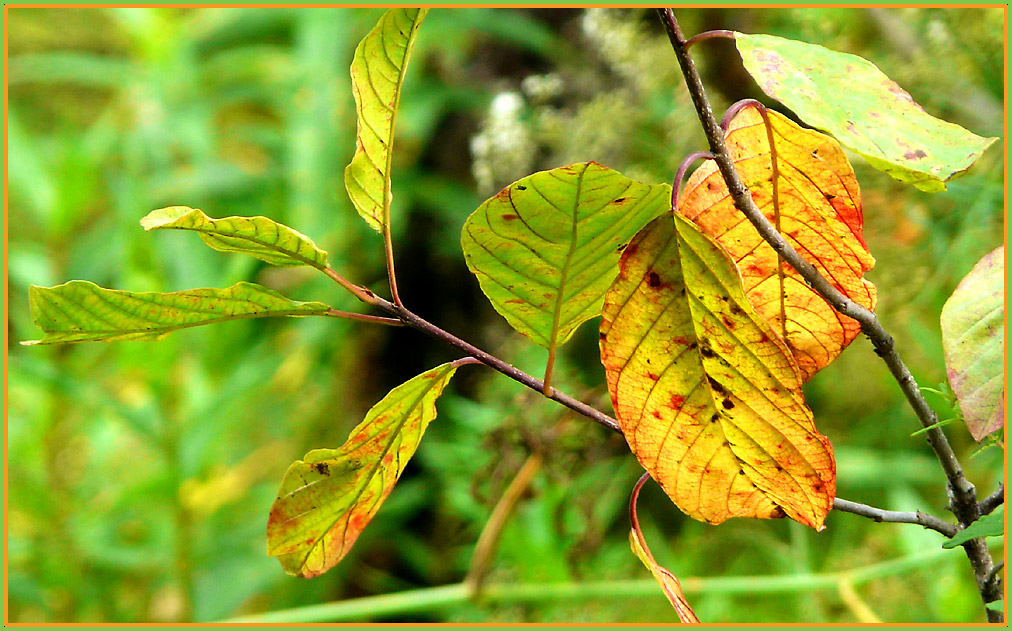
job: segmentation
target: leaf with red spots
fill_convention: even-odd
[[[863,217],[858,182],[843,150],[832,138],[813,130],[805,130],[776,112],[768,111],[777,154],[779,219],[773,205],[772,164],[768,136],[760,113],[752,107],[739,112],[729,124],[726,142],[738,172],[759,208],[793,247],[839,290],[857,304],[874,310],[877,291],[862,275],[875,265],[863,238]],[[713,161],[707,161],[689,178],[679,199],[678,211],[720,242],[736,262],[742,274],[748,298],[757,311],[770,322],[792,350],[806,380],[834,360],[861,331],[857,322],[835,311],[770,247],[734,206],[723,179]]]
[[[969,169],[996,138],[982,138],[956,125],[938,119],[926,113],[911,96],[870,62],[858,56],[833,51],[820,46],[772,36],[735,33],[736,44],[747,70],[767,94],[788,106],[806,123],[829,132],[843,145],[864,156],[872,166],[930,193],[945,190],[945,183]]]
[[[355,428],[343,446],[337,449],[316,449],[291,465],[285,475],[268,520],[268,553],[278,558],[287,573],[307,577],[317,576],[337,564],[345,555],[391,491],[417,447],[427,426],[436,416],[435,402],[462,361],[444,364],[428,371],[395,388],[369,411],[364,421]]]
[[[770,325],[749,305],[738,270],[723,248],[683,217],[666,215],[654,220],[635,237],[621,257],[619,276],[606,295],[601,328],[601,355],[615,412],[633,453],[679,508],[693,518],[716,524],[734,516],[771,518],[787,516],[820,530],[835,497],[835,464],[829,440],[818,433],[802,395],[800,372],[789,350]],[[658,284],[649,282],[656,273]]]
[[[638,494],[649,474],[644,474],[634,487],[630,503],[630,519],[631,523],[630,542],[633,552],[650,571],[674,609],[682,623],[699,623],[700,621],[686,599],[679,580],[668,570],[657,563],[650,550],[638,522],[637,509]]]
[[[519,332],[550,351],[567,340],[581,323],[600,314],[604,293],[615,277],[620,250],[647,222],[670,208],[670,185],[648,185],[636,182],[602,165],[590,161],[537,173],[515,182],[481,205],[466,221],[462,235],[462,246],[468,267],[477,277],[481,288],[496,309]]]
[[[359,213],[373,229],[379,232],[388,231],[390,222],[392,149],[399,101],[410,55],[417,32],[429,9],[409,8],[394,8],[385,13],[376,26],[357,46],[351,67],[352,85],[358,116],[357,149],[352,161],[345,169],[345,185],[350,198]]]
[[[981,259],[969,274],[964,278],[943,307],[941,315],[941,328],[948,378],[970,433],[978,441],[1003,427],[1005,420],[1005,389],[1004,360],[1005,344],[1004,273],[1005,248],[1001,246]]]

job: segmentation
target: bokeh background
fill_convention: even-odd
[[[144,233],[137,221],[152,209],[181,203],[214,215],[265,215],[295,227],[330,252],[333,266],[357,282],[383,289],[382,242],[357,216],[344,193],[342,173],[354,150],[355,121],[348,69],[355,46],[381,15],[377,9],[10,9],[9,13],[8,210],[8,613],[10,622],[205,621],[456,583],[464,578],[479,534],[507,486],[532,453],[546,457],[505,526],[486,579],[493,585],[569,583],[568,597],[450,601],[372,613],[373,621],[672,621],[675,617],[656,588],[580,591],[589,582],[650,578],[629,550],[625,501],[639,469],[620,438],[484,368],[465,367],[439,403],[440,413],[394,492],[343,563],[317,580],[291,579],[265,552],[265,520],[286,466],[312,448],[335,447],[391,387],[457,354],[411,330],[318,319],[237,322],[176,333],[161,341],[28,348],[17,343],[40,336],[27,311],[27,287],[83,278],[112,288],[164,291],[256,281],[292,296],[354,310],[356,301],[313,270],[270,268],[249,257],[216,253],[188,233]],[[651,11],[636,9],[432,10],[420,33],[401,104],[394,164],[394,231],[402,297],[415,312],[538,375],[545,352],[526,343],[491,308],[463,263],[458,234],[467,215],[505,184],[536,170],[592,159],[648,182],[669,181],[682,156],[705,145],[663,30]],[[710,622],[984,621],[963,551],[940,552],[941,536],[910,525],[881,524],[833,512],[821,534],[789,522],[733,520],[716,528],[687,519],[654,487],[646,488],[639,511],[655,556],[680,577],[753,577],[746,593],[706,589],[689,593],[699,617]],[[679,10],[686,33],[723,28],[793,37],[870,58],[931,113],[985,136],[1003,136],[1003,11],[999,9],[736,9]],[[938,318],[944,300],[978,259],[1004,241],[1001,144],[944,193],[931,195],[903,186],[854,159],[864,195],[867,240],[878,263],[868,277],[879,286],[880,316],[921,385],[936,388],[945,381]],[[818,424],[837,449],[840,497],[892,509],[945,513],[944,480],[896,386],[863,337],[805,389]],[[714,39],[694,51],[717,109],[748,96],[767,101],[743,69],[731,42]],[[565,347],[557,371],[558,386],[610,411],[591,322]],[[980,450],[962,425],[946,428],[980,494],[990,493],[1003,475],[1001,447]],[[901,560],[901,569],[875,580],[821,585],[804,577]],[[945,398],[928,394],[943,420],[955,415]]]

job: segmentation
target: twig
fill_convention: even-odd
[[[998,488],[991,494],[981,500],[979,505],[981,515],[985,515],[989,514],[1004,503],[1005,499],[1005,488],[1003,482],[1000,482]]]
[[[698,34],[685,42],[685,47],[688,48],[700,41],[716,38],[735,39],[734,31],[721,29],[708,31]]]
[[[392,326],[403,326],[403,322],[398,319],[382,317],[330,309],[326,313],[328,316],[340,318],[367,322],[377,324],[382,324]]]
[[[902,512],[885,510],[846,500],[837,497],[834,501],[833,509],[869,518],[877,522],[901,523],[918,524],[927,529],[933,530],[951,538],[959,531],[957,527],[935,516],[918,511],[914,512]]]
[[[804,280],[838,312],[857,321],[874,346],[875,351],[885,362],[923,427],[929,427],[937,423],[937,418],[923,397],[914,378],[894,348],[894,339],[882,328],[873,312],[853,302],[834,287],[780,235],[757,207],[739,176],[724,142],[724,138],[705,93],[699,74],[686,47],[686,41],[671,9],[657,9],[677,58],[712,153],[737,209],[746,216],[766,242],[801,275]],[[935,427],[927,432],[927,441],[933,450],[947,478],[951,509],[963,528],[981,517],[974,486],[968,481],[945,435],[940,428]],[[994,564],[982,538],[976,538],[963,545],[973,569],[984,604],[999,599],[1001,594],[987,586],[986,579]],[[1001,622],[1003,615],[987,609],[988,621]]]

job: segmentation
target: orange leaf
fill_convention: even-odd
[[[863,222],[859,186],[843,150],[833,139],[816,131],[802,129],[776,112],[768,111],[777,153],[779,200],[779,221],[774,212],[771,162],[768,135],[761,116],[755,108],[746,108],[733,118],[725,140],[736,167],[759,209],[775,224],[788,242],[844,295],[870,310],[876,305],[876,288],[862,277],[875,263],[863,239]],[[740,268],[749,300],[787,342],[806,380],[831,362],[861,332],[857,321],[837,313],[786,263],[778,263],[778,256],[734,206],[723,179],[711,160],[691,175],[679,200],[678,211],[716,239],[726,248]]]
[[[650,474],[644,474],[634,488],[630,504],[630,517],[631,521],[630,542],[633,552],[650,571],[655,578],[682,622],[687,623],[699,623],[700,621],[686,599],[679,580],[668,570],[658,564],[651,553],[638,522],[636,507],[639,491]]]
[[[835,496],[835,465],[829,441],[815,430],[813,417],[803,399],[799,369],[783,341],[749,303],[734,263],[719,245],[678,214],[659,217],[640,232],[622,254],[619,277],[606,295],[601,328],[601,354],[615,411],[632,452],[680,509],[693,518],[717,524],[733,516],[768,518],[787,516],[819,530]]]

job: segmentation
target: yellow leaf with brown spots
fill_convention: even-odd
[[[600,334],[601,355],[613,404],[627,442],[637,458],[679,508],[691,517],[714,524],[736,516],[760,518],[789,517],[820,530],[835,497],[835,463],[829,440],[816,431],[812,414],[802,398],[800,372],[789,350],[767,321],[750,306],[735,265],[721,246],[680,215],[665,215],[648,224],[627,247],[621,258],[619,276],[606,295]]]
[[[830,137],[812,130],[804,130],[776,112],[769,112],[777,155],[779,218],[773,204],[772,163],[767,132],[760,113],[748,107],[732,118],[725,141],[740,175],[758,207],[792,246],[841,292],[856,303],[873,311],[877,293],[874,285],[862,277],[875,263],[863,238],[863,217],[858,182],[842,148]],[[725,247],[740,268],[749,301],[787,342],[806,380],[834,360],[860,332],[858,322],[835,311],[764,241],[747,219],[735,208],[716,165],[709,160],[690,177],[679,200],[678,211]]]
[[[364,421],[355,428],[343,446],[337,449],[316,449],[289,467],[270,513],[267,530],[268,554],[277,557],[287,573],[307,577],[317,576],[337,564],[347,553],[391,491],[417,447],[427,426],[436,416],[435,403],[458,367],[467,360],[459,360],[433,368],[395,388],[369,411]]]

